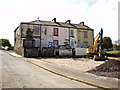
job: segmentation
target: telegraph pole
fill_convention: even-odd
[[[103,33],[103,29],[101,27],[100,36],[100,40],[99,53],[100,58],[102,55],[102,43],[103,39],[102,41]]]

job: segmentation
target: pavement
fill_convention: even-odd
[[[103,89],[105,88],[114,90],[113,89],[114,89],[116,90],[117,88],[117,90],[120,89],[119,84],[120,84],[120,80],[116,78],[112,78],[108,77],[99,76],[89,73],[84,72],[80,72],[73,70],[75,71],[67,69],[64,68],[51,63],[43,61],[43,60],[32,58],[22,58],[23,59],[27,62],[28,62],[34,65],[44,69],[55,74],[68,78],[72,80],[74,80],[80,82],[86,83],[86,84],[94,86],[99,88],[103,88]],[[10,55],[21,58],[23,56],[21,56],[13,52],[8,52]]]
[[[120,61],[120,57],[108,57],[108,59],[112,59]]]

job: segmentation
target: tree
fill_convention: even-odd
[[[2,47],[2,40],[0,40],[0,50]]]
[[[109,50],[107,49],[112,48],[113,44],[112,45],[112,41],[110,37],[104,37],[103,40],[103,48]]]
[[[117,50],[120,50],[120,40],[116,40],[115,42],[114,40],[113,48]]]
[[[6,46],[11,47],[11,45],[8,39],[0,39],[0,48],[1,46],[5,48]]]
[[[114,44],[113,47],[113,49],[118,50],[120,50],[120,45]]]

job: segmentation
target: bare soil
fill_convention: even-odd
[[[42,57],[41,61],[42,60],[49,63],[57,65],[65,69],[75,70],[83,72],[85,72],[95,68],[95,67],[100,65],[104,63],[106,61],[95,61],[91,59],[85,58],[49,58],[43,59]]]
[[[118,60],[110,59],[112,60],[109,60],[102,64],[91,70],[87,71],[87,72],[101,76],[110,77],[112,77],[120,79],[120,61]]]
[[[40,59],[42,60],[49,63],[57,65],[65,69],[70,70],[85,72],[91,73],[99,76],[112,77],[120,79],[120,61],[118,60],[110,59],[112,60],[102,61],[94,61],[93,59],[83,58],[48,58],[44,59],[46,58],[42,59],[44,58]]]

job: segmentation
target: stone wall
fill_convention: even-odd
[[[40,49],[41,48],[25,48],[24,51],[24,56],[27,57],[36,57],[40,56],[40,51],[39,53]]]
[[[55,54],[54,55],[55,47],[43,47],[42,50],[42,56],[54,56]]]

